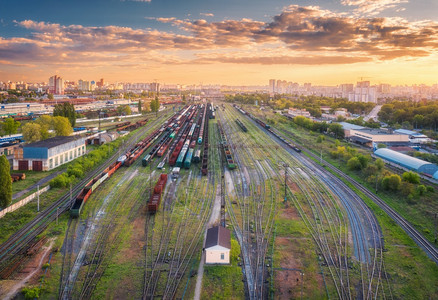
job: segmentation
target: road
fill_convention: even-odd
[[[382,105],[376,105],[372,110],[367,116],[365,116],[364,120],[367,121],[371,120],[371,119],[377,122],[378,120],[378,114],[380,111],[382,107]]]

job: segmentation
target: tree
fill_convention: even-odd
[[[34,142],[41,140],[41,127],[40,125],[36,123],[30,122],[31,123],[26,123],[22,128],[23,139],[27,142],[29,143]]]
[[[53,118],[53,128],[57,136],[70,136],[73,131],[72,127],[69,121],[66,117],[58,116],[54,117]]]
[[[68,118],[69,121],[72,127],[76,126],[75,125],[76,119],[76,114],[75,110],[74,105],[68,102],[63,102],[65,103],[57,104],[55,105],[53,113],[53,116],[60,116]]]
[[[378,172],[382,171],[383,168],[385,164],[383,160],[379,158],[375,161],[375,164],[377,168],[380,171]]]
[[[427,188],[423,185],[418,185],[416,189],[419,195],[421,196],[425,194],[427,190]]]
[[[12,184],[10,172],[10,165],[8,160],[5,155],[1,155],[0,158],[0,207],[5,208],[9,206],[11,204],[12,200]]]
[[[387,147],[386,144],[380,143],[378,143],[377,146],[378,149],[385,148]]]
[[[344,131],[342,125],[337,123],[334,123],[330,125],[328,131],[334,134],[335,134],[336,139],[339,138],[343,138],[344,136]]]
[[[131,109],[129,105],[124,105],[117,107],[117,111],[119,115],[130,115],[131,113]]]
[[[418,174],[411,171],[407,172],[404,172],[402,175],[403,180],[407,182],[415,184],[419,184],[420,182],[420,176]]]
[[[40,125],[41,127],[40,131],[42,140],[49,138],[49,131],[52,127],[53,129],[53,117],[48,115],[41,115],[36,121],[36,123]]]
[[[393,175],[388,175],[383,178],[382,183],[383,187],[387,190],[398,191],[400,188],[401,184],[401,180],[400,176],[396,174],[391,174]]]
[[[319,137],[318,135],[317,142],[318,143],[322,143],[325,139],[326,138],[322,135],[320,135]]]
[[[155,99],[150,102],[150,107],[151,111],[157,113],[159,109],[160,105],[160,103],[158,98],[156,95]]]
[[[1,127],[5,134],[8,135],[14,134],[18,131],[17,130],[21,124],[20,122],[16,121],[12,118],[7,118],[1,125]]]
[[[351,170],[361,170],[362,168],[362,166],[360,161],[357,157],[353,157],[349,159],[347,163],[347,167]]]
[[[138,113],[142,113],[142,103],[140,98],[138,101]]]
[[[54,98],[53,94],[49,93],[48,95],[48,99],[51,100],[55,99]]]

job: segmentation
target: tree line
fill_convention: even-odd
[[[408,129],[429,129],[435,131],[438,129],[438,103],[435,101],[422,101],[418,102],[408,101],[393,101],[383,105],[378,115],[380,120],[394,127],[402,127]]]

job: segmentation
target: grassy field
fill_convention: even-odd
[[[385,254],[385,269],[388,274],[386,280],[390,283],[392,296],[397,299],[433,299],[438,297],[438,266],[432,261],[427,256],[401,228],[384,212],[373,202],[359,191],[352,186],[349,182],[344,182],[348,185],[360,195],[368,206],[372,209],[378,220],[384,236]],[[289,138],[307,146],[319,155],[321,144],[316,143],[316,139],[319,134],[313,133],[301,128],[289,126],[287,122],[284,123],[279,122],[273,127],[286,129],[294,134],[289,136]],[[387,193],[380,192],[379,195],[409,220],[418,227],[418,222],[422,225],[419,229],[424,232],[424,227],[431,226],[430,222],[424,220],[424,214],[418,213],[418,210],[414,212],[412,208],[406,208],[406,204],[400,203],[400,200]],[[324,160],[332,163],[337,167],[360,182],[363,181],[358,175],[350,171],[342,164],[329,158],[328,151],[332,150],[331,144],[334,145],[334,139],[326,136],[326,143],[323,144],[323,150]],[[432,207],[436,206],[436,199],[433,194],[427,197],[426,203],[434,202]],[[279,116],[269,115],[269,117],[278,119]],[[366,184],[363,184],[372,190],[372,187]],[[319,160],[312,158],[314,160],[319,163]]]
[[[245,299],[242,269],[238,264],[240,253],[240,247],[236,239],[232,238],[231,243],[231,261],[230,265],[220,266],[205,265],[202,290],[201,299]]]

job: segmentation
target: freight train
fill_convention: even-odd
[[[129,167],[145,150],[149,148],[164,130],[163,126],[162,128],[156,130],[140,142],[136,144],[101,173],[87,183],[85,186],[77,196],[73,205],[70,210],[71,217],[79,217],[82,209],[87,200],[95,189],[103,182],[108,178],[123,165]],[[140,126],[146,124],[147,120],[148,119],[134,123]]]
[[[81,211],[85,203],[94,190],[103,182],[108,178],[122,165],[123,161],[120,157],[119,159],[107,168],[101,173],[96,177],[86,184],[85,186],[76,198],[74,203],[70,210],[71,217],[79,217]]]
[[[291,142],[287,140],[282,136],[275,131],[267,124],[258,119],[254,116],[252,114],[248,113],[236,105],[234,104],[233,106],[241,113],[251,118],[252,119],[267,130],[268,131],[275,136],[284,143],[288,145],[290,148],[299,153],[301,152],[301,149]]]
[[[238,119],[235,120],[236,122],[243,131],[246,132],[248,131],[246,126]]]
[[[160,204],[162,195],[166,185],[167,181],[168,175],[164,173],[162,173],[159,178],[155,186],[148,203],[148,212],[152,214],[155,214]]]

